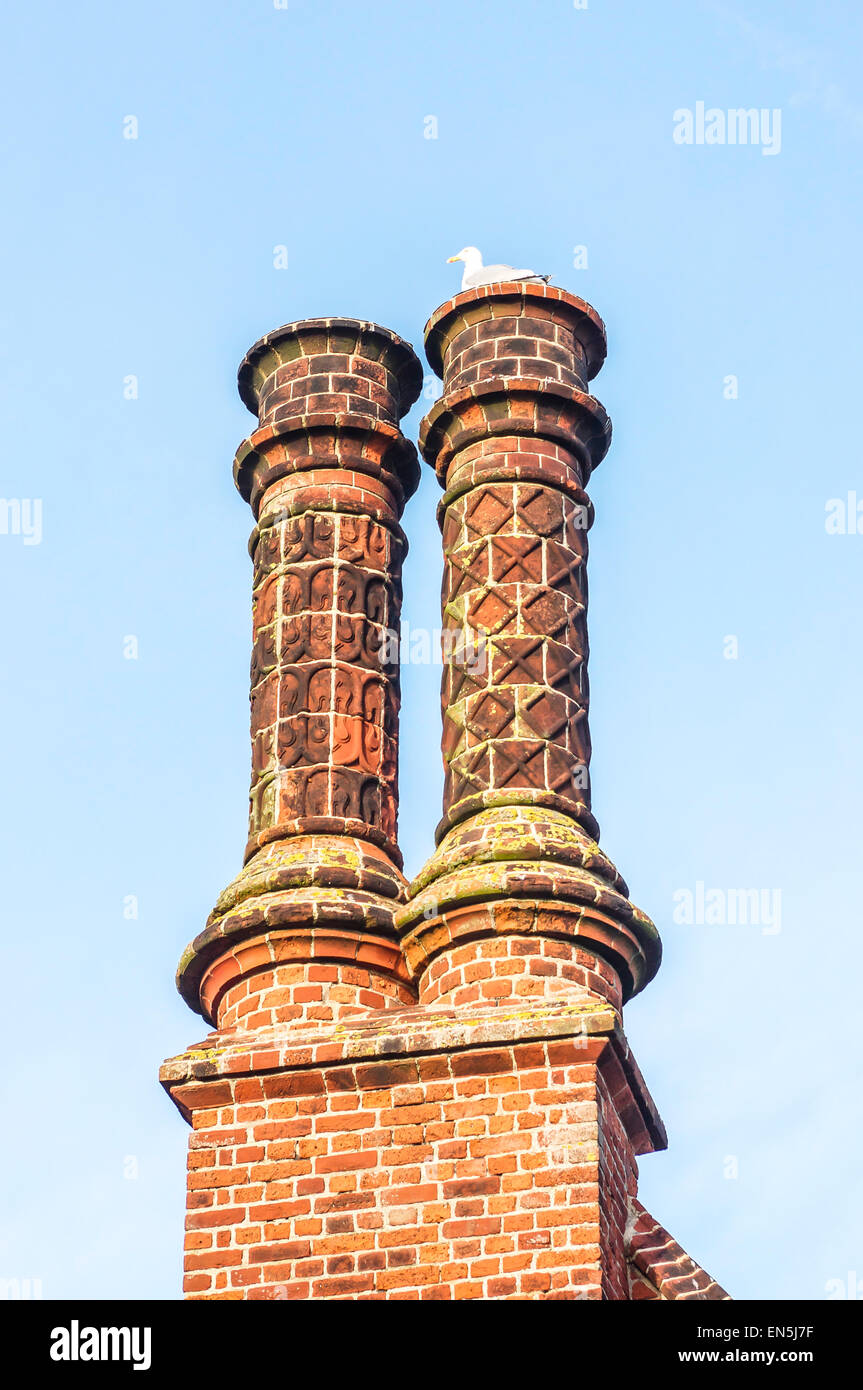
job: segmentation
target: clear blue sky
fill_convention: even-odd
[[[828,535],[825,505],[863,487],[859,436],[863,107],[858,102],[863,12],[856,3],[774,0],[493,3],[318,0],[152,0],[146,5],[44,2],[7,15],[2,103],[1,496],[43,501],[41,544],[1,534],[4,923],[2,1277],[41,1278],[45,1296],[179,1296],[186,1127],[155,1081],[159,1062],[206,1031],[173,991],[175,961],[241,862],[248,786],[249,512],[230,480],[233,450],[253,423],[235,393],[235,367],[253,339],[287,320],[325,313],[371,317],[420,345],[423,323],[459,282],[445,257],[473,242],[491,259],[534,265],[595,304],[609,326],[610,359],[594,386],[616,425],[612,450],[594,478],[590,624],[594,802],[606,848],[665,937],[663,970],[626,1012],[627,1033],[670,1133],[670,1151],[642,1160],[641,1198],[683,1245],[738,1297],[821,1299],[827,1282],[863,1268],[858,989],[861,881],[863,533]],[[408,666],[403,679],[401,840],[411,871],[428,856],[440,792],[438,670]],[[431,469],[404,517],[411,544],[404,614],[413,627],[436,627],[441,559]],[[674,111],[708,107],[781,109],[781,149],[675,144]],[[781,889],[781,930],[673,922],[675,892],[708,888]],[[573,246],[588,247],[588,269],[573,268]],[[274,246],[288,247],[288,269],[273,269]],[[138,117],[138,140],[122,138],[126,116]],[[125,637],[138,638],[138,660],[123,659]],[[138,377],[138,400],[123,399],[128,375]],[[437,116],[438,139],[423,138],[426,116]]]

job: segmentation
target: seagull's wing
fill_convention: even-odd
[[[519,281],[530,283],[547,283],[549,276],[540,275],[530,269],[518,269],[508,265],[498,264],[485,267],[469,276],[464,276],[464,288],[473,288],[492,283],[504,281],[510,282]]]
[[[507,278],[516,281],[521,281],[529,283],[548,283],[551,277],[548,275],[539,274],[531,269],[514,269],[507,267],[509,274]]]

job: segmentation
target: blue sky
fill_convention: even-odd
[[[445,257],[473,242],[493,261],[534,265],[594,304],[609,326],[609,361],[594,386],[616,426],[611,452],[594,477],[590,624],[594,802],[604,845],[665,938],[660,976],[626,1009],[627,1034],[670,1133],[670,1151],[641,1161],[641,1199],[735,1297],[816,1299],[863,1266],[859,1018],[853,980],[860,928],[863,533],[829,534],[827,503],[863,492],[858,416],[863,105],[858,105],[863,13],[856,4],[778,0],[483,3],[316,0],[199,0],[141,5],[44,3],[8,15],[2,107],[4,292],[0,301],[1,497],[42,502],[41,540],[0,533],[2,620],[4,1003],[2,1193],[10,1212],[0,1242],[0,1278],[41,1278],[44,1296],[179,1296],[186,1127],[156,1083],[158,1063],[206,1031],[173,992],[175,962],[240,864],[246,820],[251,515],[230,480],[233,451],[253,422],[235,394],[235,368],[251,341],[284,321],[322,313],[370,317],[420,345],[425,319],[459,284]],[[429,855],[440,789],[438,670],[408,665],[403,676],[401,839],[409,871]],[[429,469],[404,518],[411,545],[404,616],[413,627],[437,627],[441,562],[434,476]],[[781,147],[676,144],[674,112],[705,106],[781,111]],[[674,922],[675,893],[704,888],[781,891],[781,929]]]

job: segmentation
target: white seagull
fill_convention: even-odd
[[[515,281],[533,284],[548,283],[551,275],[541,275],[530,269],[517,269],[509,265],[499,264],[484,267],[481,253],[476,247],[468,246],[455,255],[448,258],[447,263],[462,261],[464,266],[461,288],[465,290],[501,281],[511,282]]]

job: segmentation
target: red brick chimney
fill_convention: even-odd
[[[405,501],[418,482],[417,454],[396,423],[418,397],[423,374],[412,348],[384,328],[350,319],[320,319],[287,325],[255,343],[240,366],[239,387],[243,402],[259,417],[259,428],[239,447],[234,477],[257,520],[250,545],[254,568],[251,697],[252,774],[249,835],[244,868],[221,896],[207,924],[182,959],[177,982],[186,1002],[222,1031],[302,1021],[326,1021],[413,1001],[392,921],[405,888],[397,842],[398,631],[405,537],[398,523]]]
[[[407,892],[395,843],[398,677],[392,634],[398,623],[402,504],[416,484],[415,455],[396,424],[419,394],[420,368],[410,348],[382,328],[349,320],[310,321],[279,330],[253,347],[240,369],[240,391],[261,424],[237,454],[237,484],[255,509],[255,646],[252,667],[253,776],[248,860],[180,964],[180,991],[217,1031],[162,1067],[162,1081],[190,1123],[185,1292],[189,1297],[319,1299],[662,1299],[727,1297],[636,1201],[637,1155],[665,1146],[664,1130],[622,1033],[620,1005],[649,981],[659,965],[659,937],[598,845],[588,783],[586,576],[589,476],[608,448],[610,422],[587,386],[605,358],[605,328],[588,304],[558,289],[502,284],[460,294],[436,312],[426,330],[429,362],[444,377],[444,394],[423,423],[421,447],[445,489],[439,512],[444,542],[444,812],[435,853]]]
[[[593,510],[584,487],[609,446],[611,426],[603,407],[587,391],[605,356],[605,327],[591,306],[557,288],[495,286],[464,292],[435,312],[425,332],[429,362],[444,379],[444,393],[423,423],[421,447],[445,491],[439,509],[445,556],[443,603],[445,666],[442,695],[446,781],[438,851],[415,882],[411,909],[400,914],[405,950],[423,1002],[492,1003],[556,996],[621,1003],[652,979],[660,960],[659,936],[650,920],[629,902],[627,886],[596,844],[598,832],[590,807],[587,655],[587,534]]]

